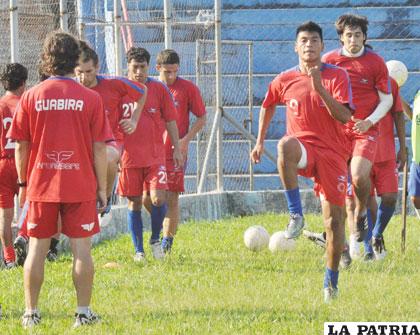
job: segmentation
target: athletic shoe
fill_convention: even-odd
[[[165,256],[164,252],[161,246],[161,244],[159,240],[158,240],[150,243],[151,248],[153,257],[158,260],[163,259]]]
[[[11,261],[9,262],[4,261],[4,265],[5,269],[9,270],[14,268],[18,266],[17,265],[16,262]]]
[[[350,255],[349,249],[350,249],[348,244],[346,241],[345,246],[340,259],[340,265],[343,269],[347,269],[351,265],[352,259]]]
[[[377,260],[381,260],[385,258],[386,254],[386,251],[383,237],[372,237],[372,246],[375,256],[375,257]]]
[[[368,223],[367,214],[364,215],[358,219],[356,226],[356,232],[353,234],[356,236],[357,240],[357,242],[363,242],[368,232]]]
[[[56,248],[52,248],[54,249],[49,249],[49,250],[46,257],[48,261],[53,262],[55,262],[58,258],[58,252]]]
[[[324,302],[328,304],[329,303],[333,300],[335,300],[338,296],[338,288],[326,287],[328,288],[324,288]]]
[[[288,239],[295,239],[299,237],[305,225],[304,224],[304,217],[299,214],[295,213],[291,213],[290,215],[290,219],[289,223],[285,232],[285,237]]]
[[[353,234],[351,234],[349,240],[349,252],[351,259],[356,260],[361,258],[360,245],[361,244],[357,241],[357,237]]]
[[[22,325],[25,329],[30,328],[40,323],[41,321],[41,317],[39,313],[38,312],[30,313],[26,313],[26,311],[22,318]]]
[[[89,309],[89,310],[88,314],[75,313],[75,322],[73,326],[73,328],[76,328],[85,325],[91,325],[100,322],[100,317],[94,313]]]
[[[23,266],[24,263],[27,256],[27,247],[28,243],[27,239],[22,236],[17,236],[15,240],[13,245],[15,250],[16,256],[16,262],[19,266]]]
[[[364,257],[364,261],[366,262],[370,262],[375,260],[375,256],[374,253],[370,252],[366,253],[365,253]]]
[[[322,248],[326,249],[326,234],[325,232],[319,233],[312,232],[307,230],[303,230],[303,236],[304,236],[314,243]]]
[[[143,263],[146,261],[146,260],[144,252],[136,252],[136,254],[134,256],[134,262]]]

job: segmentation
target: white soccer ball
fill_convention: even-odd
[[[388,70],[390,78],[391,77],[396,81],[399,87],[402,87],[406,81],[408,77],[408,70],[406,66],[403,62],[396,60],[391,60],[386,63]]]
[[[247,248],[253,251],[260,251],[268,246],[270,236],[269,234],[264,227],[260,226],[251,226],[245,231],[244,236],[244,242]]]
[[[287,239],[284,231],[280,231],[275,233],[271,236],[271,237],[269,241],[269,250],[274,253],[282,251],[287,251],[292,250],[294,249],[296,245],[296,241],[293,239]]]

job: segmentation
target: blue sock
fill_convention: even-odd
[[[377,218],[377,220],[375,226],[373,230],[373,236],[376,237],[381,237],[387,225],[392,217],[395,210],[395,207],[388,207],[384,205],[381,203],[378,209]]]
[[[334,271],[328,268],[326,268],[324,280],[324,288],[328,288],[330,286],[333,288],[337,288],[338,282],[339,271]]]
[[[297,188],[290,190],[286,190],[285,193],[286,198],[288,206],[289,212],[290,213],[301,214],[299,215],[303,216],[301,201],[299,192],[299,188],[297,186]]]
[[[128,228],[135,248],[135,252],[144,252],[143,243],[143,225],[141,215],[141,211],[134,211],[128,210],[127,214]]]
[[[373,227],[373,223],[370,209],[367,209],[367,210],[368,230],[367,235],[364,241],[364,247],[365,253],[373,253],[373,249],[371,243],[372,233]]]
[[[167,237],[163,237],[161,245],[164,252],[167,252],[171,250],[174,238],[173,237],[165,236]]]
[[[166,204],[163,205],[159,207],[152,205],[151,220],[151,224],[152,232],[150,240],[151,242],[158,241],[159,241],[162,228],[163,224],[163,221],[166,214],[167,208]]]

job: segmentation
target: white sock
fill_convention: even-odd
[[[25,314],[39,314],[39,312],[37,308],[33,309],[27,309],[25,310]]]
[[[76,312],[76,313],[81,314],[89,315],[90,313],[90,311],[89,306],[78,306]]]

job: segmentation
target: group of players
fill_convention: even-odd
[[[277,104],[286,105],[287,133],[278,143],[278,171],[285,190],[290,218],[285,234],[287,238],[296,238],[303,232],[305,236],[326,248],[327,259],[324,280],[324,299],[327,303],[338,296],[338,280],[340,259],[343,267],[349,266],[352,258],[360,257],[360,242],[365,242],[365,260],[381,259],[385,256],[384,231],[394,212],[398,193],[398,165],[402,168],[407,158],[405,141],[404,110],[409,116],[411,112],[409,105],[401,100],[397,82],[389,77],[387,67],[383,59],[366,43],[368,26],[367,18],[357,15],[347,14],[339,17],[334,25],[342,46],[321,56],[324,47],[321,27],[313,22],[306,22],[298,27],[296,33],[295,51],[299,58],[299,64],[295,67],[280,73],[270,84],[261,108],[257,142],[251,153],[251,158],[255,163],[259,162],[264,151],[264,139]],[[313,178],[314,190],[320,196],[325,232],[320,234],[302,230],[305,226],[298,184],[298,175]],[[419,208],[420,184],[418,161],[411,166],[410,183],[410,193],[415,206]],[[346,206],[350,233],[349,245],[345,238]],[[394,123],[396,127],[399,143],[399,150],[396,157],[394,138]],[[375,190],[381,201],[376,211]]]
[[[143,205],[150,212],[152,225],[150,247],[154,258],[161,259],[171,250],[179,218],[178,197],[184,190],[184,173],[189,143],[206,123],[206,110],[198,88],[195,84],[178,76],[180,61],[178,54],[172,49],[166,49],[158,53],[156,64],[159,80],[149,77],[150,55],[145,48],[133,47],[127,52],[128,78],[98,75],[99,61],[96,52],[85,42],[63,32],[53,32],[45,38],[40,63],[41,83],[26,91],[27,69],[19,63],[7,64],[1,72],[1,81],[7,93],[0,100],[1,135],[0,156],[0,224],[5,268],[10,269],[18,264],[24,266],[25,312],[21,322],[26,329],[42,321],[37,304],[43,280],[45,257],[55,252],[58,235],[62,233],[68,236],[74,259],[72,273],[77,299],[74,327],[97,322],[99,318],[90,308],[94,270],[91,255],[91,237],[100,231],[100,223],[110,211],[114,185],[118,177],[118,194],[128,198],[128,225],[135,249],[134,262],[145,262],[141,209]],[[11,225],[14,214],[14,197],[18,195],[22,228],[13,244]],[[190,112],[197,116],[190,128]]]

